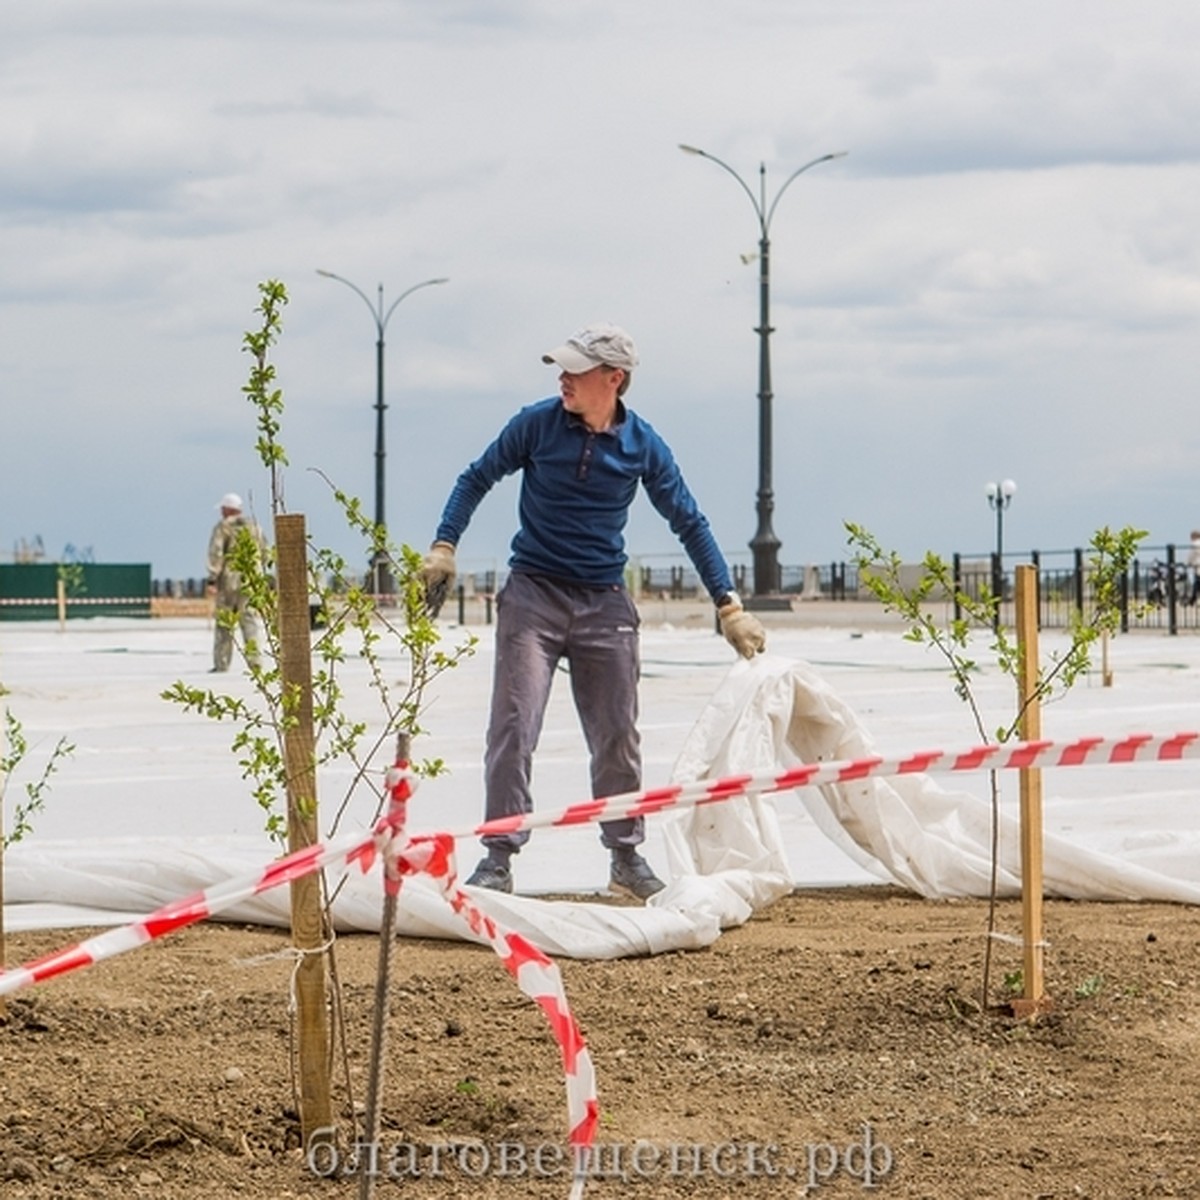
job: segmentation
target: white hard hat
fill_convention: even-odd
[[[230,492],[224,495],[221,500],[218,507],[224,509],[228,509],[240,512],[243,507],[242,499],[238,494]]]

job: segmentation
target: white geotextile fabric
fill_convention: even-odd
[[[932,898],[988,895],[991,871],[991,806],[982,793],[945,789],[932,776],[915,774],[802,789],[777,803],[802,803],[819,829],[860,866],[884,879]],[[877,752],[856,717],[808,664],[769,657],[734,668],[705,710],[675,766],[678,778],[694,779],[823,761],[860,759]],[[1044,835],[1044,890],[1047,895],[1086,900],[1155,900],[1200,903],[1200,853],[1194,837],[1159,833],[1149,837],[1125,836],[1113,853],[1081,846],[1049,833]],[[728,865],[718,842],[730,831],[715,807],[705,807],[686,818],[690,829],[670,839],[673,868],[702,870]],[[998,890],[1003,896],[1020,893],[1019,827],[1016,820],[1002,812],[998,833]],[[759,801],[770,817],[759,817],[765,875],[770,852],[778,845],[774,805]],[[1097,787],[1118,787],[1119,766]],[[1047,792],[1052,787],[1054,771],[1043,774]],[[740,825],[747,832],[749,816]]]
[[[613,958],[704,946],[793,888],[776,805],[802,803],[818,828],[858,864],[878,877],[931,897],[986,895],[990,883],[991,806],[980,795],[943,789],[932,777],[916,775],[810,788],[782,796],[745,797],[663,816],[669,883],[648,905],[632,907],[477,893],[481,907],[550,954],[583,959]],[[175,841],[134,838],[87,842],[56,842],[42,850],[18,844],[5,857],[6,922],[9,928],[125,923],[173,900],[227,879],[254,875],[264,866],[261,844],[239,845],[223,839]],[[680,782],[781,768],[804,762],[856,759],[874,753],[866,731],[809,665],[768,655],[734,667],[701,713],[677,760],[674,776]],[[1119,856],[1082,848],[1048,835],[1045,841],[1046,893],[1082,899],[1150,899],[1200,903],[1200,855],[1173,837],[1126,845]],[[405,936],[469,939],[471,935],[427,879],[406,880],[398,909],[398,931]],[[338,930],[378,931],[382,904],[380,870],[328,879],[337,892],[332,913]],[[222,920],[287,925],[288,889],[278,888],[223,911]],[[1019,893],[1019,856],[1015,823],[1007,819],[1001,828],[999,886],[1003,895]]]

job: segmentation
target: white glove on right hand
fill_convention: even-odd
[[[449,543],[438,541],[433,544],[422,565],[421,578],[425,592],[426,605],[432,615],[436,616],[454,583],[456,575],[455,547]]]

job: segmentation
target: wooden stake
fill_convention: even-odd
[[[289,851],[301,850],[318,842],[315,748],[313,724],[312,675],[305,521],[302,514],[279,514],[275,519],[282,685],[286,693],[298,696],[294,722],[284,732],[284,751],[287,781]],[[300,1116],[304,1151],[308,1152],[314,1141],[332,1141],[334,1136],[330,1083],[329,1038],[325,961],[321,948],[326,942],[320,876],[312,873],[290,883],[292,943],[303,956],[294,975],[299,1036]]]
[[[373,1167],[377,1164],[379,1149],[378,1144],[381,1126],[383,1074],[387,1040],[387,1024],[390,1000],[391,960],[395,937],[395,926],[398,892],[388,885],[385,890],[382,910],[364,1120],[364,1130],[359,1152],[368,1155],[367,1161]],[[370,1169],[360,1173],[359,1200],[371,1200],[375,1193],[376,1170]],[[399,733],[397,742],[396,761],[407,764],[410,752],[410,739],[406,733]]]
[[[1039,768],[1025,768],[1020,771],[1020,827],[1022,887],[1023,996],[1012,1005],[1017,1016],[1033,1018],[1052,1006],[1045,994],[1043,916],[1043,829],[1042,774]],[[1037,692],[1039,669],[1038,625],[1038,572],[1036,566],[1025,564],[1016,568],[1016,624],[1020,659],[1018,685],[1018,696],[1021,707],[1019,734],[1024,741],[1041,738],[1041,707]]]
[[[3,813],[3,804],[0,802],[0,972],[4,971],[6,964],[6,951],[4,917],[3,913],[4,903],[4,857],[5,851]],[[0,1021],[4,1020],[7,1015],[6,997],[0,997]],[[3,772],[0,770],[0,799],[4,793],[4,783]],[[5,748],[7,743],[0,743],[0,748]]]
[[[6,968],[6,937],[4,921],[4,859],[5,851],[3,811],[3,800],[6,782],[2,768],[0,771],[0,972]],[[6,756],[8,750],[6,725],[0,732],[0,757]],[[7,1018],[7,1002],[5,997],[0,997],[0,1022]]]

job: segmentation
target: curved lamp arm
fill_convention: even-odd
[[[797,177],[814,166],[839,158],[847,156],[848,152],[843,151],[825,154],[805,164],[794,171],[778,189],[764,220],[764,229],[768,229],[775,210],[784,192]]]
[[[764,236],[767,231],[767,222],[762,205],[752,190],[739,173],[722,160],[702,149],[686,144],[679,143],[679,149],[683,152],[708,159],[723,169],[733,177],[750,199]]]
[[[700,148],[680,143],[679,147],[683,152],[708,159],[723,169],[733,177],[750,199],[758,220],[762,236],[764,240],[768,235],[772,217],[782,195],[795,179],[809,169],[822,163],[846,156],[848,152],[836,152],[823,155],[816,158],[793,171],[779,188],[769,208],[765,208],[765,177],[764,181],[764,194],[761,199],[757,197],[741,175],[728,164],[714,155]]]
[[[412,286],[405,290],[394,300],[381,320],[381,326],[385,328],[393,311],[407,296],[420,289],[425,287],[439,285],[449,282],[448,278],[442,277],[423,281]]]
[[[317,268],[317,274],[341,282],[350,288],[363,299],[369,310],[381,337],[383,332],[383,322],[376,307],[362,290],[350,280],[332,272]]]

